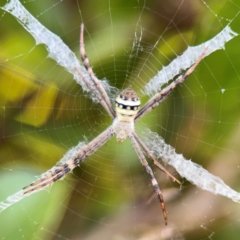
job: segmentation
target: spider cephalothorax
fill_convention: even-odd
[[[80,39],[80,52],[83,63],[89,75],[91,84],[77,68],[76,71],[80,76],[86,85],[87,87],[98,100],[113,120],[113,124],[94,139],[78,151],[78,153],[73,156],[68,160],[63,163],[59,164],[40,176],[38,180],[27,186],[22,190],[21,194],[25,195],[29,195],[47,186],[60,179],[62,179],[71,171],[80,164],[88,157],[94,153],[114,135],[116,135],[118,141],[123,142],[128,136],[136,153],[141,163],[150,177],[152,185],[160,202],[165,222],[167,225],[167,215],[163,198],[161,191],[150,166],[149,166],[143,151],[150,158],[157,167],[174,181],[181,183],[173,176],[156,160],[151,152],[137,134],[134,129],[134,123],[156,107],[169,96],[169,94],[191,74],[204,56],[206,49],[205,50],[194,65],[184,74],[180,76],[174,81],[154,96],[139,110],[140,106],[140,100],[134,91],[129,88],[121,92],[117,97],[115,101],[115,112],[107,94],[100,82],[94,74],[91,67],[89,65],[89,61],[86,55],[84,46],[83,33],[84,27],[82,24]]]
[[[113,125],[114,133],[115,133],[117,137],[117,141],[123,142],[127,137],[130,132],[131,134],[134,130],[134,120],[139,110],[140,105],[140,101],[137,95],[132,89],[128,88],[124,90],[116,97],[115,104],[116,117],[114,120]]]

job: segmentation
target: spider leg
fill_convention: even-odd
[[[131,141],[134,148],[142,164],[145,168],[147,173],[149,174],[151,181],[153,187],[156,193],[161,205],[163,216],[164,217],[165,225],[167,225],[167,215],[166,210],[162,193],[158,184],[156,180],[152,170],[144,156],[136,140],[132,134],[129,134],[128,136]]]
[[[23,193],[23,195],[29,195],[50,185],[56,181],[62,179],[70,172],[76,167],[84,161],[84,160],[95,152],[111,138],[114,134],[112,127],[109,127],[93,140],[88,144],[82,148],[82,150],[78,152],[75,156],[66,162],[59,166],[55,166],[53,167],[48,171],[40,176],[40,178],[22,189]]]
[[[203,52],[198,59],[194,65],[184,74],[180,76],[173,82],[165,88],[160,92],[153,96],[139,111],[135,119],[135,122],[151,111],[155,108],[163,101],[168,97],[173,90],[174,89],[180,84],[184,82],[187,78],[195,69],[199,63],[200,63],[204,56],[207,50],[207,47],[206,47]]]
[[[75,69],[85,84],[88,88],[98,100],[99,102],[104,108],[112,119],[114,118],[107,105],[103,98],[101,96],[100,97],[98,93],[86,79],[80,71],[77,68]]]
[[[84,24],[81,25],[80,40],[80,53],[83,64],[89,75],[96,88],[99,92],[101,96],[101,97],[106,104],[107,108],[106,110],[109,112],[110,112],[110,116],[113,118],[115,118],[115,113],[114,109],[113,109],[108,96],[105,90],[101,84],[98,79],[93,72],[92,68],[90,67],[90,63],[88,58],[86,54],[84,43]]]
[[[140,145],[142,148],[146,153],[152,160],[154,164],[155,165],[163,172],[175,182],[175,181],[181,185],[181,182],[177,179],[164,168],[155,158],[151,152],[146,146],[143,142],[135,132],[132,133],[134,137]]]

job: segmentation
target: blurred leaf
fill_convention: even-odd
[[[63,182],[59,182],[54,188],[49,187],[45,190],[30,196],[1,213],[0,237],[8,240],[21,239],[46,239],[45,237],[47,233],[44,230],[44,226],[50,227],[56,231],[66,210],[64,206],[69,200],[71,190],[68,185]],[[3,199],[22,188],[24,186],[34,180],[34,176],[30,176],[30,174],[22,174],[16,175],[16,173],[10,172],[0,172],[1,179],[1,183],[8,187],[5,191],[1,191],[0,197]],[[20,171],[24,168],[30,170],[28,166],[21,166]],[[61,199],[62,208],[59,208],[59,199]],[[27,218],[22,217],[27,214]]]
[[[38,90],[37,94],[33,95],[35,96],[29,100],[25,106],[24,110],[17,116],[15,118],[17,121],[37,127],[41,126],[41,125],[45,124],[48,119],[54,108],[54,104],[56,99],[57,93],[58,92],[57,87],[53,82],[52,84],[40,87]]]
[[[8,102],[15,102],[19,101],[23,98],[33,93],[39,87],[33,82],[34,77],[32,74],[25,70],[21,68],[11,65],[7,65],[7,66],[0,68],[1,81],[0,82],[0,101],[1,105],[8,104]]]

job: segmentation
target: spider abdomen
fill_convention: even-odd
[[[128,88],[127,88],[118,95],[115,101],[115,103],[116,117],[114,121],[113,126],[114,131],[117,136],[117,140],[121,142],[125,140],[129,133],[133,132],[134,130],[134,120],[139,110],[140,105],[140,101],[137,95],[132,89]]]
[[[117,117],[119,121],[123,121],[130,122],[134,121],[134,119],[139,110],[140,105],[140,101],[137,95],[132,89],[128,88],[124,90],[117,96],[117,97],[115,101],[115,108]]]

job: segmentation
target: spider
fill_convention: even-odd
[[[112,106],[109,98],[105,90],[98,79],[93,72],[86,54],[84,44],[84,26],[82,23],[80,33],[80,53],[83,64],[90,78],[91,83],[85,79],[81,72],[77,68],[76,70],[84,82],[87,87],[98,100],[113,120],[112,125],[105,130],[89,143],[82,148],[75,156],[59,166],[54,167],[53,170],[48,171],[39,179],[27,186],[23,188],[23,194],[27,195],[42,189],[63,178],[76,167],[81,164],[84,160],[95,152],[112,137],[116,134],[117,141],[122,142],[127,138],[129,138],[136,153],[141,163],[150,177],[152,185],[160,202],[165,224],[167,226],[167,214],[162,193],[152,170],[147,161],[143,152],[153,161],[154,165],[158,168],[174,181],[180,184],[182,183],[168,172],[156,159],[134,130],[134,125],[138,120],[158,106],[163,101],[164,101],[177,86],[184,82],[187,77],[193,72],[204,56],[206,49],[203,52],[194,65],[189,68],[186,72],[154,96],[140,109],[140,100],[137,95],[132,89],[128,88],[122,91],[117,97],[115,101],[115,110]]]

